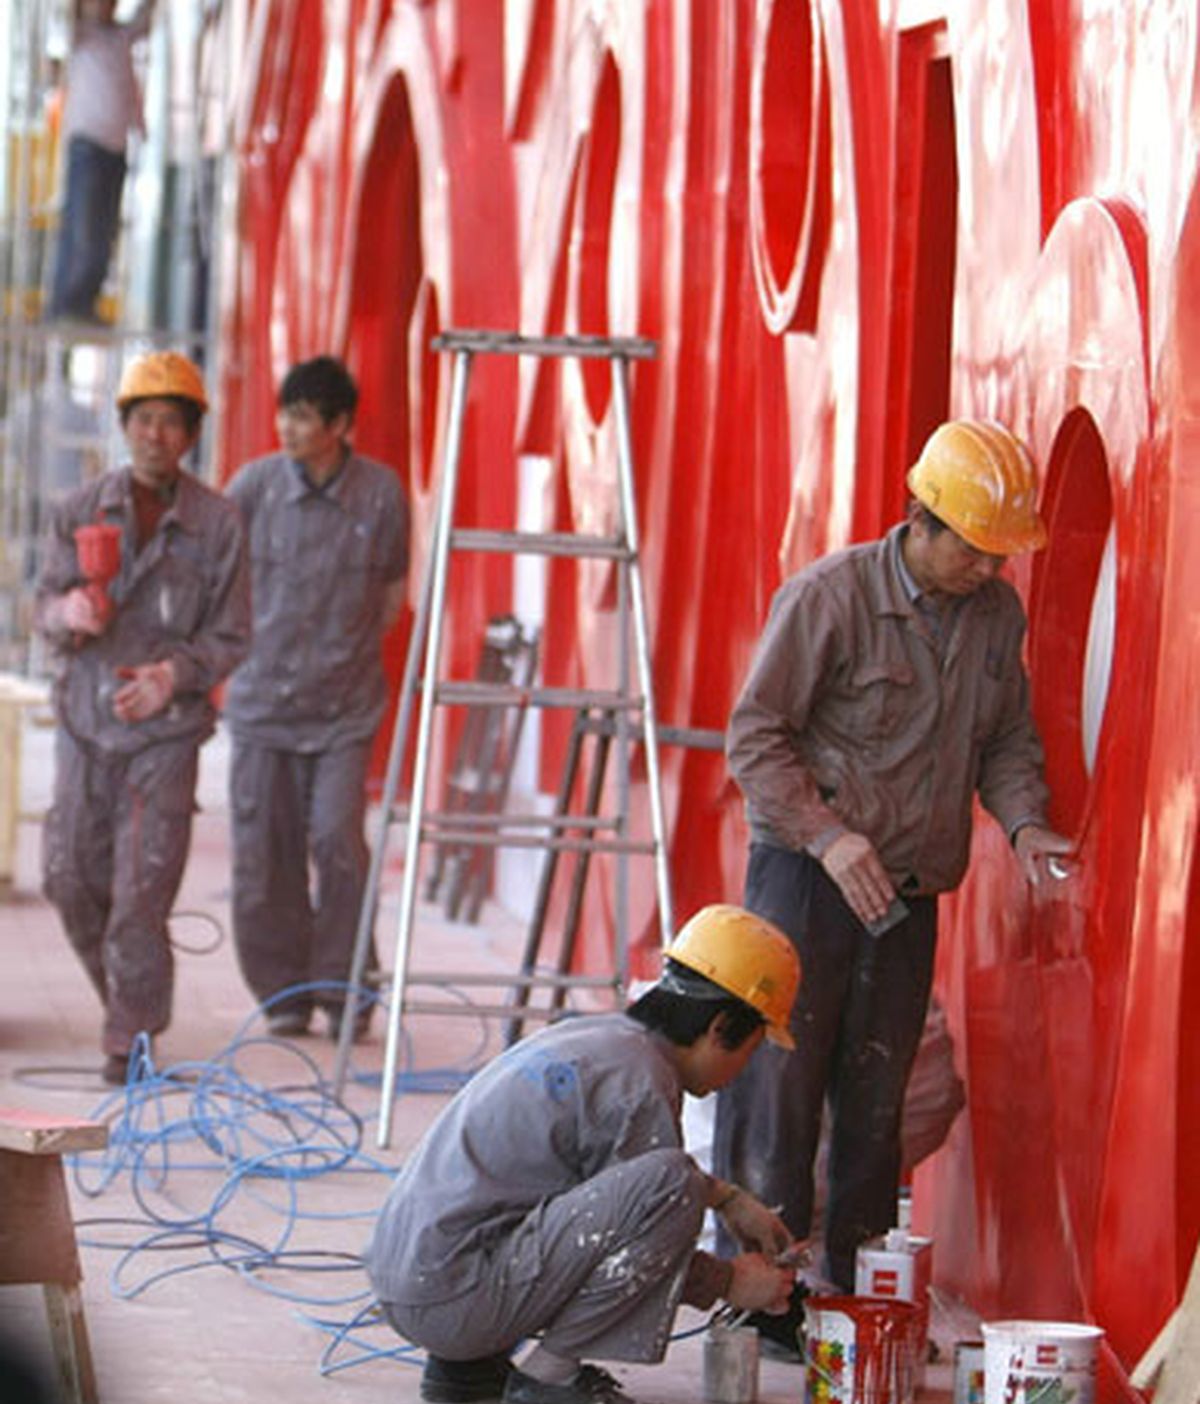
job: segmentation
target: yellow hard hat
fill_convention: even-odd
[[[151,398],[177,397],[192,401],[203,411],[207,410],[208,404],[202,376],[198,367],[187,357],[175,351],[156,351],[141,356],[130,362],[123,371],[116,399],[117,409],[122,409],[135,400]]]
[[[700,909],[680,928],[665,955],[699,974],[760,1012],[767,1026],[767,1037],[774,1043],[790,1051],[795,1045],[787,1025],[801,976],[800,960],[792,942],[771,922],[732,904],[715,904]]]
[[[1046,541],[1046,528],[1036,509],[1036,476],[1032,460],[1025,446],[1009,430],[994,422],[965,419],[947,422],[933,432],[907,476],[907,484],[914,497],[969,544],[988,554],[1009,555],[1042,548]]]

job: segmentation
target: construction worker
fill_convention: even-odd
[[[133,46],[149,33],[156,0],[143,0],[127,23],[116,22],[116,0],[75,0],[71,48],[66,69],[66,96],[61,128],[66,145],[66,188],[61,217],[48,316],[92,322],[100,320],[95,306],[106,276],[119,225],[120,208],[127,167],[126,147],[131,134],[144,135],[142,97],[132,58]]]
[[[792,1234],[809,1235],[814,1201],[813,1168],[826,1096],[832,1115],[824,1269],[837,1288],[853,1291],[857,1245],[895,1224],[902,1103],[931,991],[938,893],[954,889],[967,866],[974,794],[1002,825],[1030,882],[1053,877],[1048,860],[1073,846],[1046,825],[1042,749],[1032,719],[1021,653],[1026,621],[1017,592],[999,575],[1007,556],[1042,547],[1046,533],[1035,507],[1036,481],[1029,453],[1007,429],[990,422],[961,419],[935,430],[906,479],[913,495],[906,520],[878,541],[845,549],[799,572],[780,588],[727,730],[728,764],[745,797],[751,840],[744,904],[777,924],[794,941],[805,970],[804,990],[792,1014],[798,1051],[763,1053],[718,1101],[714,1138],[714,1167],[777,1205]],[[762,1317],[759,1332],[771,1337],[776,1324]]]
[[[408,506],[396,472],[353,451],[349,442],[359,393],[343,363],[322,355],[291,367],[278,390],[277,429],[283,450],[243,466],[226,489],[245,519],[251,553],[254,633],[251,655],[230,681],[225,708],[234,741],[230,781],[234,856],[233,920],[238,956],[245,981],[264,1007],[270,1033],[287,1038],[307,1033],[314,1005],[323,1008],[330,1036],[337,1037],[369,862],[364,830],[368,769],[372,742],[387,703],[381,641],[403,602],[408,554]],[[357,1034],[364,1032],[373,1004],[360,1004]],[[316,881],[310,893],[310,858]]]
[[[739,1310],[783,1311],[793,1282],[797,1245],[778,1216],[747,1192],[704,1172],[683,1150],[680,1121],[683,1093],[701,1097],[735,1079],[764,1037],[788,1046],[787,1020],[801,975],[791,943],[768,923],[736,907],[720,905],[698,911],[672,940],[659,981],[624,1013],[571,1017],[514,1046],[476,1075],[443,1111],[407,1161],[379,1215],[364,1261],[384,1314],[395,1330],[427,1351],[420,1395],[435,1404],[469,1404],[502,1397],[509,1404],[626,1404],[628,1397],[609,1373],[583,1359],[655,1363],[663,1357],[677,1308],[682,1302],[705,1309],[722,1299]],[[712,1208],[747,1250],[725,1261],[695,1249],[706,1210]],[[537,1335],[538,1343],[516,1368],[509,1356],[519,1341]]]
[[[169,1024],[174,966],[167,925],[188,852],[200,745],[215,728],[211,691],[243,657],[249,644],[249,571],[237,509],[182,468],[182,460],[197,441],[207,401],[201,373],[187,357],[167,350],[142,356],[124,368],[116,402],[129,453],[129,464],[73,491],[55,507],[45,540],[36,606],[38,622],[59,664],[54,696],[57,727],[54,797],[44,828],[44,887],[104,1005],[104,1079],[124,1082],[131,1047],[140,1030],[156,1035]],[[86,533],[106,524],[112,527],[111,584],[89,573]]]

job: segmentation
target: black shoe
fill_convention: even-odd
[[[483,1401],[500,1400],[508,1377],[513,1368],[507,1356],[502,1354],[471,1360],[451,1360],[428,1353],[421,1380],[420,1391],[421,1398],[434,1404],[479,1404]]]
[[[278,1009],[267,1013],[267,1032],[273,1038],[289,1038],[302,1037],[309,1032],[310,1011],[298,1009]]]
[[[776,1315],[760,1312],[751,1313],[746,1319],[746,1324],[754,1327],[759,1334],[761,1351],[766,1357],[798,1363],[803,1361],[805,1356],[804,1333],[805,1323],[803,1303],[809,1291],[805,1282],[797,1281],[792,1288],[786,1313]]]
[[[107,1084],[115,1086],[124,1086],[128,1079],[130,1055],[126,1054],[111,1054],[107,1055],[101,1070],[102,1080]]]
[[[565,1384],[550,1384],[542,1382],[516,1368],[512,1369],[504,1388],[503,1404],[636,1404],[635,1400],[623,1391],[618,1381],[606,1371],[595,1366],[585,1364],[581,1366],[575,1376]]]

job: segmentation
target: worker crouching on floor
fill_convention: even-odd
[[[705,1309],[722,1299],[737,1309],[781,1313],[787,1308],[794,1272],[775,1261],[795,1244],[780,1218],[746,1192],[704,1173],[683,1148],[680,1119],[684,1092],[701,1097],[734,1080],[765,1037],[790,1048],[787,1022],[801,974],[792,944],[771,924],[734,906],[710,906],[695,914],[672,941],[660,980],[624,1013],[569,1018],[514,1046],[483,1070],[447,1106],[408,1160],[382,1210],[364,1260],[384,1313],[397,1332],[427,1350],[421,1397],[439,1404],[466,1404],[503,1397],[507,1404],[627,1404],[628,1397],[610,1374],[583,1359],[657,1363],[664,1355],[677,1308],[684,1303]],[[723,1261],[695,1248],[706,1211],[713,1208],[746,1251]],[[519,1342],[535,1336],[539,1341],[517,1369],[508,1357]]]
[[[250,634],[249,571],[238,509],[181,468],[182,461],[196,442],[207,403],[200,371],[189,359],[174,352],[153,352],[128,364],[116,400],[130,463],[74,491],[55,507],[45,540],[37,601],[37,621],[55,656],[56,769],[53,802],[44,827],[44,887],[104,1005],[104,1080],[124,1082],[136,1034],[164,1030],[171,1014],[173,966],[167,923],[188,854],[200,746],[215,728],[211,691],[247,653]]]

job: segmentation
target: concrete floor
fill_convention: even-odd
[[[354,1133],[314,1089],[332,1072],[334,1048],[322,1037],[284,1045],[252,1041],[263,1032],[238,974],[228,932],[229,869],[225,799],[225,746],[220,736],[205,749],[192,851],[172,930],[177,944],[176,1015],[155,1056],[160,1069],[183,1063],[179,1083],[128,1103],[99,1080],[98,1003],[38,888],[39,820],[50,790],[51,731],[33,714],[25,722],[15,891],[0,901],[0,1104],[71,1116],[95,1116],[147,1147],[141,1161],[89,1158],[78,1167],[70,1188],[83,1267],[85,1309],[103,1404],[235,1404],[275,1397],[296,1404],[339,1399],[407,1404],[418,1399],[419,1353],[370,1359],[368,1352],[402,1345],[385,1327],[369,1328],[337,1347],[334,1332],[366,1303],[365,1280],[356,1260],[391,1174],[444,1102],[455,1078],[498,1048],[498,1025],[471,1017],[429,1016],[410,1019],[390,1149],[378,1149],[375,1136],[383,1045],[380,1021],[356,1054],[344,1101],[363,1124],[359,1151],[339,1167],[288,1180],[231,1177],[222,1147],[245,1159],[268,1145],[317,1138],[325,1148]],[[422,907],[411,968],[505,972],[514,968],[524,929],[510,915],[489,906],[479,926],[448,923],[435,909]],[[616,1367],[627,1388],[641,1400],[677,1404],[702,1398],[703,1316],[682,1313],[667,1360],[658,1367]],[[34,1287],[0,1287],[0,1335],[42,1360],[49,1355],[40,1292]],[[935,1399],[949,1394],[951,1349],[963,1323],[935,1309],[932,1329],[942,1351],[919,1397]],[[804,1397],[801,1367],[763,1359],[758,1398],[765,1404],[789,1404]],[[389,864],[379,928],[385,967],[390,969],[398,883]],[[237,1094],[192,1098],[188,1087],[214,1077],[214,1066],[235,1069]],[[195,1245],[190,1225],[204,1216],[237,1243],[216,1253]],[[258,1270],[238,1265],[248,1242],[279,1250],[278,1265]],[[167,1121],[181,1133],[166,1152],[151,1132]],[[322,1375],[322,1355],[334,1347],[330,1363],[345,1367]],[[227,1070],[217,1087],[230,1088],[234,1073]],[[213,1147],[193,1133],[203,1123]]]

